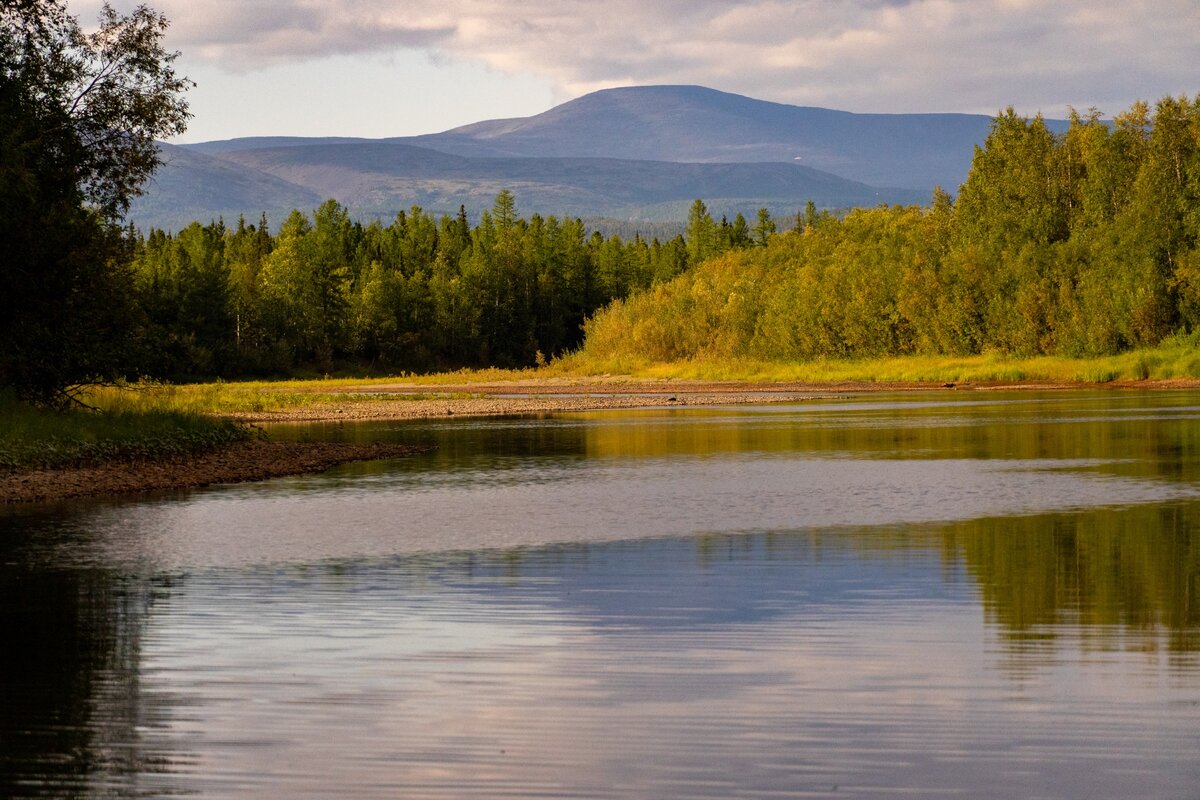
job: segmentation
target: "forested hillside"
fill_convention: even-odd
[[[1015,354],[1101,355],[1158,343],[1168,336],[1200,328],[1200,100],[1167,98],[1153,109],[1139,103],[1109,124],[1095,115],[1073,116],[1068,131],[1054,135],[1040,118],[1026,119],[1010,111],[996,118],[956,200],[939,190],[928,208],[883,207],[850,212],[844,219],[815,214],[801,230],[775,236],[763,247],[728,253],[666,283],[620,301],[588,322],[583,359],[598,363],[744,358],[779,360],[907,354],[966,354],[993,351]]]

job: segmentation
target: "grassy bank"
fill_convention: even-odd
[[[416,385],[441,385],[467,382],[467,375],[481,373],[449,373],[418,378],[334,378],[276,381],[221,382],[177,385],[149,383],[118,387],[96,387],[85,394],[86,402],[108,412],[137,414],[167,411],[187,415],[233,415],[245,413],[277,411],[347,402],[368,402],[378,400],[457,399],[471,397],[469,393],[452,391],[415,394],[382,393],[367,391],[372,387],[395,383],[399,380]]]
[[[1087,358],[1071,358],[1056,356],[1019,357],[997,354],[966,356],[901,356],[865,359],[827,359],[799,362],[781,362],[742,360],[695,360],[667,363],[627,358],[607,360],[591,358],[582,352],[568,356],[553,366],[558,373],[582,376],[621,374],[637,378],[724,381],[831,383],[1019,383],[1102,384],[1120,381],[1200,379],[1200,345],[1191,336],[1172,339],[1157,347],[1131,351],[1117,355]]]
[[[152,384],[121,388],[96,388],[87,397],[88,401],[112,414],[173,413],[194,416],[284,410],[341,403],[472,398],[479,384],[533,383],[550,380],[587,382],[604,379],[722,381],[759,383],[860,384],[937,384],[941,383],[1068,384],[1089,385],[1148,380],[1200,379],[1200,342],[1195,336],[1172,338],[1160,346],[1104,357],[1074,358],[1055,356],[1019,357],[997,354],[966,356],[903,356],[883,358],[786,362],[743,360],[696,360],[667,363],[630,359],[598,360],[576,352],[539,369],[504,370],[498,369],[469,370],[423,375],[404,374],[393,377],[346,378],[167,385]]]
[[[540,381],[602,383],[613,379],[828,384],[938,384],[942,383],[1094,385],[1147,380],[1200,379],[1200,345],[1190,337],[1172,339],[1158,347],[1132,351],[1118,355],[1076,359],[1056,356],[1018,357],[996,354],[968,356],[916,356],[795,362],[739,360],[696,360],[667,363],[630,359],[598,360],[576,352],[539,369],[508,370],[490,369],[420,375],[404,374],[393,377],[346,378],[167,385],[154,384],[97,388],[87,395],[87,401],[113,416],[172,413],[191,418],[206,415],[231,415],[353,403],[473,399],[481,384],[501,385],[508,383],[536,384]]]
[[[36,408],[0,396],[0,470],[50,468],[178,457],[207,451],[251,437],[252,429],[223,420],[167,408],[132,409],[116,407],[95,411],[78,409],[62,412]]]

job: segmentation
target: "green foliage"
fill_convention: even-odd
[[[735,360],[778,362],[818,359],[856,359],[909,354],[946,355],[983,354],[1097,356],[1154,347],[1176,333],[1200,331],[1200,98],[1161,100],[1153,114],[1141,103],[1106,126],[1095,113],[1073,116],[1068,132],[1053,136],[1040,118],[1024,119],[1010,110],[997,117],[956,202],[939,189],[928,209],[889,207],[852,211],[838,219],[811,206],[798,216],[795,231],[765,236],[762,216],[755,237],[763,245],[713,258],[645,294],[635,294],[590,319],[578,364]],[[702,203],[694,206],[689,234],[703,234],[709,226]],[[1147,377],[1155,371],[1145,364],[1132,377]],[[1127,376],[1129,371],[1105,369],[1095,373]],[[689,239],[689,250],[699,256],[699,245]]]
[[[265,218],[255,224],[194,223],[175,235],[156,230],[132,240],[132,269],[137,308],[142,312],[142,375],[179,381],[258,374],[288,374],[307,369],[326,374],[348,365],[366,365],[376,370],[404,371],[486,366],[529,367],[580,345],[584,321],[612,301],[683,274],[689,264],[688,245],[680,235],[666,242],[589,234],[580,219],[520,218],[514,196],[505,190],[473,229],[464,214],[436,219],[417,207],[398,213],[390,225],[352,223],[343,206],[330,199],[309,215],[294,210],[272,237]],[[709,222],[713,246],[722,251],[754,244],[744,218],[730,223]]]
[[[759,208],[757,214],[757,221],[753,231],[754,242],[760,246],[766,246],[770,236],[776,232],[776,224],[772,219],[767,208]]]
[[[189,82],[173,74],[173,57],[160,46],[167,21],[142,5],[125,17],[104,6],[97,31],[86,34],[61,0],[6,2],[0,6],[0,383],[27,399],[45,403],[64,403],[72,386],[121,374],[135,360],[131,332],[138,312],[128,301],[131,294],[124,239],[116,223],[159,160],[155,139],[181,132],[189,115],[180,95]]]
[[[687,241],[689,261],[693,264],[698,264],[704,262],[718,253],[719,241],[717,227],[702,200],[696,199],[689,212],[687,232]]]

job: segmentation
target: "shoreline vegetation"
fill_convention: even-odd
[[[412,456],[422,448],[395,444],[274,441],[261,424],[420,419],[462,416],[490,416],[612,409],[795,402],[868,392],[1112,389],[1200,389],[1195,351],[1161,347],[1094,359],[1016,358],[993,355],[938,358],[910,357],[795,363],[693,361],[670,364],[579,364],[571,355],[538,370],[465,370],[432,375],[176,385],[148,384],[89,388],[82,399],[97,410],[49,411],[6,400],[0,434],[0,505],[43,503],[77,498],[175,490],[317,472],[348,462]],[[622,372],[600,372],[605,367],[622,367]]]

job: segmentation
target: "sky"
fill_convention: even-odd
[[[766,100],[863,112],[959,112],[993,114],[1010,105],[1022,113],[1062,118],[1070,107],[1117,114],[1137,100],[1200,93],[1200,2],[1194,0],[647,0],[146,0],[172,22],[165,44],[180,53],[179,70],[197,83],[188,95],[194,119],[180,143],[259,135],[386,137],[430,133],[485,119],[533,115],[594,90],[627,85],[696,84]],[[67,0],[85,26],[97,18],[100,0]],[[133,8],[134,0],[111,0],[119,12]]]

